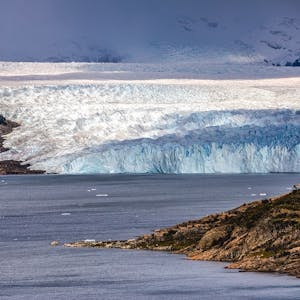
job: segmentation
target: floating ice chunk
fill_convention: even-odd
[[[62,216],[67,216],[71,215],[71,213],[61,213]]]
[[[108,197],[108,194],[97,194],[96,197]]]
[[[254,193],[252,194],[250,195],[252,196],[256,196],[256,194]]]
[[[291,187],[287,187],[286,190],[292,190],[292,188]]]
[[[91,192],[91,190],[89,189],[86,191]]]
[[[252,188],[253,187],[248,187],[248,190],[251,190]]]
[[[264,193],[261,193],[258,195],[262,196],[266,196],[268,194]]]
[[[6,182],[4,181],[6,180],[1,180],[2,183]]]
[[[89,243],[93,242],[96,242],[96,240],[94,239],[88,239],[84,240],[84,242],[88,243],[91,242]]]
[[[92,188],[91,191],[96,191],[96,188]]]

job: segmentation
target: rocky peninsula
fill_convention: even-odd
[[[5,161],[0,161],[0,175],[17,174],[40,174],[44,173],[44,171],[36,170],[31,170],[29,169],[30,165],[28,164],[24,164],[20,161],[8,160],[3,160]],[[8,149],[3,146],[4,140],[5,140],[4,136],[12,132],[14,128],[20,126],[18,123],[8,120],[1,115],[0,116],[0,153],[3,152],[7,151]]]
[[[265,199],[245,204],[229,211],[207,216],[198,220],[189,221],[167,228],[155,230],[152,234],[147,234],[134,239],[118,241],[82,241],[64,244],[68,247],[120,248],[125,249],[133,249],[163,251],[179,254],[184,254],[190,259],[229,262],[227,267],[246,271],[275,272],[292,275],[300,278],[300,189],[296,185],[293,192],[275,198]]]

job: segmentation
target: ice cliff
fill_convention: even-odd
[[[126,172],[135,173],[215,173],[222,172],[226,173],[285,172],[300,172],[300,113],[291,111],[270,112],[266,111],[239,111],[233,112],[192,114],[186,118],[177,117],[174,126],[179,128],[178,132],[153,139],[138,139],[107,144],[101,147],[81,152],[78,157],[71,156],[68,162],[63,165],[63,172],[68,173],[122,173]],[[194,127],[194,130],[187,130]]]

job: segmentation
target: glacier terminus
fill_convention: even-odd
[[[300,81],[296,68],[288,71],[290,77],[286,76],[286,68],[269,67],[253,65],[218,65],[218,74],[212,65],[185,64],[168,66],[140,64],[53,64],[44,63],[35,65],[35,74],[26,74],[27,68],[31,68],[32,63],[3,63],[1,79],[4,84],[0,87],[1,109],[5,116],[22,124],[6,137],[5,146],[11,150],[0,154],[0,160],[10,159],[21,160],[31,164],[31,168],[66,174],[93,173],[232,173],[300,172]],[[20,64],[19,70],[23,74],[13,74],[16,64]],[[186,69],[184,78],[176,71]],[[221,71],[233,79],[223,79]],[[277,77],[269,78],[272,72],[276,72]],[[242,73],[241,68],[247,69],[248,74]]]

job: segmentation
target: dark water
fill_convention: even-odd
[[[222,263],[188,261],[183,256],[154,252],[104,249],[72,249],[48,246],[53,239],[62,242],[84,239],[126,239],[165,226],[235,207],[247,201],[287,192],[293,183],[300,182],[300,174],[271,174],[267,175],[170,175],[136,176],[123,175],[105,176],[14,176],[0,177],[0,299],[171,299],[300,299],[300,280],[292,277],[267,274],[241,273],[235,270],[225,270]]]

